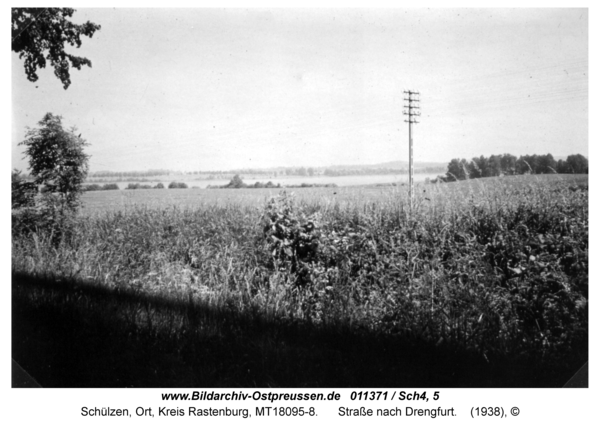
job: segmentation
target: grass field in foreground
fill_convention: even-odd
[[[405,188],[300,189],[294,198],[281,197],[268,204],[264,190],[171,190],[131,191],[130,203],[119,203],[122,192],[86,193],[84,212],[70,227],[49,233],[13,233],[12,252],[13,287],[13,357],[44,386],[350,386],[354,387],[429,386],[562,386],[587,358],[588,320],[588,176],[508,177],[419,187],[413,213],[407,209]]]

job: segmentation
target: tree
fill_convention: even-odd
[[[467,168],[468,164],[465,159],[461,159],[455,158],[457,159],[452,159],[448,166],[446,176],[446,181],[463,180],[467,178]]]
[[[524,156],[520,156],[516,163],[516,173],[521,175],[526,174],[528,174],[532,172],[528,163]]]
[[[570,173],[579,174],[588,174],[588,159],[584,157],[584,156],[580,154],[574,155],[569,155],[566,160],[567,167],[566,168]]]
[[[228,185],[225,187],[230,188],[242,188],[246,187],[246,184],[245,184],[240,176],[236,174],[230,181]]]
[[[497,155],[491,155],[487,160],[487,171],[488,175],[486,176],[500,176],[502,173],[501,156]]]
[[[485,177],[489,177],[488,164],[488,159],[482,155],[478,158],[474,157],[469,165],[469,172],[472,178]]]
[[[24,64],[25,72],[29,81],[33,82],[38,81],[37,68],[45,68],[47,59],[54,69],[54,73],[62,82],[65,90],[71,84],[69,68],[73,67],[80,70],[83,65],[92,66],[91,61],[87,58],[75,56],[65,52],[65,43],[78,48],[82,45],[81,36],[91,37],[102,27],[89,21],[80,25],[75,24],[66,18],[71,18],[75,10],[70,8],[12,8],[12,51],[18,53],[20,58],[24,58]]]
[[[570,171],[568,168],[566,161],[559,159],[557,163],[557,171],[559,174],[563,174],[570,173]]]
[[[536,154],[532,154],[534,155],[528,156],[526,154],[525,158],[528,162],[530,167],[531,167],[533,172],[531,173],[537,174],[541,173],[540,158],[540,156]]]
[[[538,160],[539,173],[543,174],[556,173],[557,164],[551,153],[546,155],[539,155]]]
[[[517,172],[519,174],[535,174],[539,173],[539,157],[536,155],[526,155],[524,156],[520,156],[516,164]]]
[[[500,160],[501,163],[502,173],[506,175],[514,175],[516,172],[516,166],[517,160],[516,156],[506,153],[504,154],[503,154]]]
[[[173,181],[168,186],[169,189],[187,189],[188,187],[186,183],[181,182],[177,182]]]
[[[88,173],[88,162],[89,156],[84,153],[84,147],[88,145],[80,136],[75,135],[76,129],[64,130],[62,124],[62,117],[47,113],[38,124],[39,128],[27,129],[26,139],[19,144],[26,147],[25,154],[29,158],[30,172],[34,179],[34,185],[44,185],[46,192],[56,194],[62,207],[74,210],[78,207],[80,196],[83,190],[82,185]]]
[[[476,158],[471,159],[473,160],[467,164],[467,168],[469,175],[470,178],[481,178],[482,176],[482,172],[479,166],[478,162],[478,158],[474,157]]]

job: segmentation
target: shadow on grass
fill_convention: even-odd
[[[569,367],[549,369],[537,363],[516,363],[506,360],[488,362],[476,356],[399,338],[358,331],[342,325],[324,327],[266,318],[258,313],[242,312],[231,307],[216,307],[185,300],[174,300],[149,296],[128,290],[114,290],[66,279],[44,279],[12,272],[12,357],[43,387],[450,387],[561,387],[586,361],[573,360]]]

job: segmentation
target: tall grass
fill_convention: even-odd
[[[287,194],[275,198],[267,206],[239,205],[206,205],[200,208],[135,208],[78,217],[73,232],[65,234],[60,242],[43,231],[27,235],[14,235],[12,263],[16,299],[29,306],[70,305],[79,315],[94,304],[94,297],[77,298],[79,290],[89,286],[123,295],[138,295],[137,302],[113,305],[112,317],[131,334],[177,342],[178,353],[169,355],[184,365],[198,349],[193,341],[199,337],[226,336],[235,342],[252,335],[254,358],[274,353],[294,324],[326,331],[327,339],[315,338],[322,345],[354,334],[402,341],[408,349],[468,355],[489,364],[523,363],[556,368],[569,359],[578,363],[587,358],[588,314],[588,182],[552,180],[529,180],[519,177],[420,187],[414,208],[410,210],[400,190],[380,191],[376,201],[360,195],[337,202],[333,197],[297,197]],[[279,380],[267,381],[275,374],[263,365],[258,383],[270,385],[284,384],[282,377],[292,373],[278,363]],[[27,280],[71,284],[67,291],[44,291],[44,286],[23,286]],[[267,321],[271,332],[260,338],[245,323],[264,325]],[[315,352],[324,358],[328,349]],[[314,363],[314,354],[305,358]]]

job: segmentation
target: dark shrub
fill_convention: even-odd
[[[83,187],[83,191],[97,191],[102,190],[102,187],[100,185],[96,184],[88,184]]]
[[[29,206],[33,206],[35,194],[37,193],[37,188],[34,183],[24,181],[20,175],[20,171],[14,170],[11,175],[12,185],[12,209]]]
[[[35,205],[12,210],[12,234],[14,238],[20,235],[29,235],[33,233],[46,236],[53,245],[57,245],[60,241],[73,235],[76,219],[75,212],[65,205],[59,195],[53,194],[46,192],[36,201]]]
[[[180,182],[171,182],[168,186],[169,189],[186,189],[188,188],[187,184]]]
[[[235,175],[231,180],[224,188],[243,188],[247,187],[247,186],[239,175]]]

